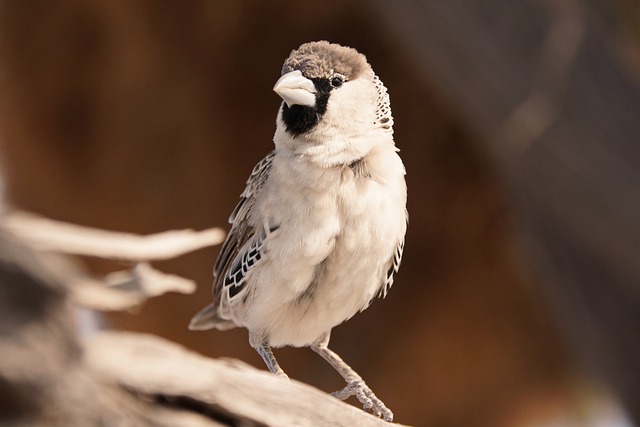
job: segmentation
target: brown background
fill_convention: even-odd
[[[324,39],[354,47],[366,55],[391,94],[396,136],[408,173],[410,224],[402,267],[390,295],[333,332],[332,347],[348,361],[396,414],[397,421],[408,424],[438,426],[515,426],[527,419],[540,419],[571,401],[576,371],[550,319],[545,298],[538,294],[526,265],[514,249],[511,211],[492,162],[443,88],[417,67],[411,53],[389,32],[378,15],[359,2],[325,1],[306,4],[290,1],[187,2],[63,0],[56,2],[2,2],[0,17],[0,134],[8,197],[13,204],[58,219],[109,229],[148,233],[170,229],[224,226],[253,165],[271,149],[279,98],[271,91],[285,56],[302,42]],[[210,356],[239,358],[262,368],[262,362],[248,344],[246,330],[198,333],[185,329],[192,314],[210,301],[211,269],[218,249],[213,247],[157,266],[198,281],[197,295],[167,295],[150,302],[136,313],[108,317],[112,327],[157,333]],[[287,374],[328,391],[341,387],[341,379],[315,355],[306,349],[282,349],[275,352]],[[100,273],[116,266],[92,263]]]

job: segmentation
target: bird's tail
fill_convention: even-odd
[[[214,328],[221,330],[227,330],[236,327],[235,323],[230,320],[220,318],[217,308],[214,304],[210,304],[197,313],[191,320],[189,326],[188,325],[189,330],[206,330]]]

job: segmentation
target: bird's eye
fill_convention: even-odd
[[[344,82],[344,81],[343,77],[339,76],[334,76],[331,80],[331,85],[333,88],[337,88],[341,86]]]

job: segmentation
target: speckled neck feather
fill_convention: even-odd
[[[372,70],[373,77],[373,81],[376,87],[378,93],[376,117],[375,125],[387,130],[389,133],[393,133],[393,119],[390,106],[390,99],[386,88],[382,82]]]

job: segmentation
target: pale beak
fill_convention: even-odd
[[[312,81],[302,75],[302,74],[299,70],[295,70],[281,76],[272,89],[284,100],[288,107],[296,105],[311,107],[315,106],[316,99],[315,95],[316,91],[315,87]]]

